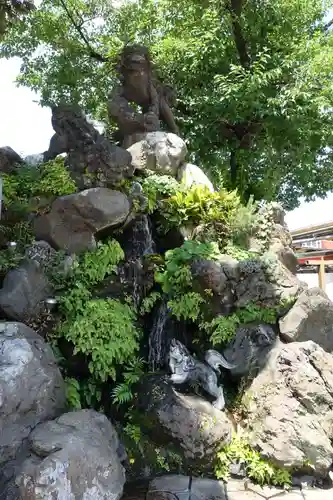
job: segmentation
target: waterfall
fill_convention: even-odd
[[[125,253],[125,263],[119,269],[120,274],[124,281],[130,285],[134,306],[138,307],[145,293],[145,289],[146,279],[144,265],[144,257],[155,253],[155,244],[152,235],[150,220],[147,215],[138,215],[129,227],[124,230],[120,243]]]
[[[156,251],[155,244],[152,235],[151,226],[150,221],[147,215],[139,215],[133,222],[130,227],[128,231],[124,232],[124,237],[125,239],[124,244],[125,254],[127,260],[131,260],[141,259],[144,255],[154,254]]]
[[[166,298],[164,299],[159,306],[156,312],[151,330],[149,334],[149,354],[148,359],[150,367],[154,371],[162,367],[165,363],[168,336],[167,335],[168,308]]]

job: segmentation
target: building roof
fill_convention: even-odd
[[[295,239],[306,236],[312,236],[310,235],[317,236],[329,232],[333,233],[333,220],[328,222],[320,224],[314,225],[305,226],[301,228],[294,230],[290,231],[292,238]]]

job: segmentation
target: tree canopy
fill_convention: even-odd
[[[42,105],[50,105],[64,99],[78,103],[95,118],[106,120],[106,98],[116,78],[113,68],[114,57],[125,43],[145,43],[150,47],[159,77],[176,88],[178,96],[177,117],[181,132],[188,142],[192,161],[202,167],[227,187],[237,187],[245,199],[252,193],[256,199],[280,200],[287,209],[295,208],[303,195],[306,199],[324,195],[333,188],[332,136],[333,78],[333,39],[326,16],[333,4],[332,0],[180,0],[142,0],[112,3],[101,0],[43,0],[38,8],[11,28],[1,46],[1,55],[5,57],[18,56],[23,60],[19,82],[41,93]]]
[[[15,20],[19,19],[23,15],[29,12],[34,9],[34,4],[33,0],[0,0],[0,37],[6,32],[7,28],[11,26]]]

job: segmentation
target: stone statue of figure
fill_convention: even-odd
[[[140,45],[125,46],[120,54],[116,68],[121,84],[114,88],[108,97],[108,110],[109,118],[115,121],[118,126],[123,147],[127,148],[142,139],[145,133],[160,130],[160,119],[169,131],[178,135],[178,129],[170,107],[175,104],[175,93],[171,87],[162,85],[158,80],[153,77],[152,66],[148,48]],[[143,112],[137,110],[138,105]],[[136,107],[129,104],[134,103]]]
[[[226,369],[231,369],[236,368],[236,365],[230,364],[223,355],[216,351],[211,349],[206,351],[205,356],[205,363],[199,361],[194,358],[183,344],[176,339],[172,339],[169,352],[169,366],[172,373],[170,381],[175,384],[182,384],[188,382],[198,382],[206,392],[216,398],[213,404],[218,410],[223,410],[225,406],[223,387],[218,385],[217,373],[220,372],[219,367],[221,366]]]

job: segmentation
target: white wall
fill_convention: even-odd
[[[306,282],[310,288],[319,286],[318,274],[316,273],[301,273],[296,276],[300,279],[300,280]],[[325,276],[325,291],[331,300],[333,301],[333,273],[326,273]]]

